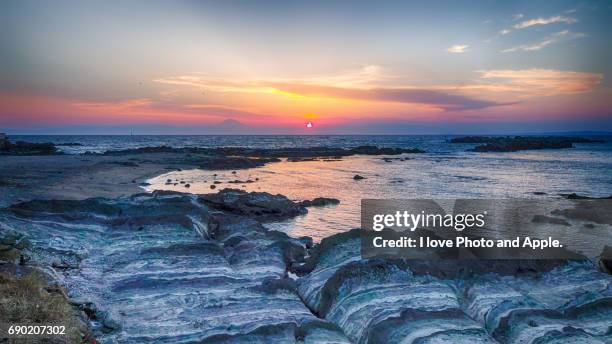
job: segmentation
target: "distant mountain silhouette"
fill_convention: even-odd
[[[235,119],[226,119],[213,126],[214,128],[221,129],[248,129],[251,127]]]
[[[206,131],[209,131],[213,133],[224,134],[245,134],[250,132],[254,130],[254,128],[239,121],[235,119],[226,119],[216,124],[209,126]]]

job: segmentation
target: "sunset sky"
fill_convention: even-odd
[[[302,1],[158,1],[128,2],[1,1],[0,12],[0,133],[93,133],[190,134],[234,131],[248,133],[426,133],[536,132],[578,130],[612,131],[612,2],[571,1],[418,1]]]

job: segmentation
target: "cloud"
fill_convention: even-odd
[[[267,85],[271,82],[300,82],[331,85],[337,86],[366,87],[370,84],[384,82],[388,77],[383,72],[383,68],[378,65],[364,65],[357,69],[348,71],[337,75],[319,75],[297,79],[285,78],[287,79],[273,79],[273,78],[245,80],[231,80],[213,77],[199,73],[192,75],[158,78],[152,81],[164,84],[183,86],[190,86],[205,90],[222,92],[272,93],[276,91]]]
[[[454,45],[446,49],[448,52],[453,53],[464,53],[466,52],[469,45]]]
[[[493,92],[498,92],[515,93],[528,97],[560,95],[582,93],[591,91],[597,87],[603,79],[603,74],[568,71],[564,71],[548,69],[528,69],[524,70],[490,70],[480,71],[481,85],[468,86],[468,88]]]
[[[103,111],[118,112],[129,110],[146,108],[154,104],[154,101],[148,98],[137,98],[135,99],[130,99],[117,101],[99,102],[76,102],[72,103],[73,106],[84,109],[96,111],[101,110]]]
[[[520,51],[535,51],[540,50],[550,45],[558,42],[564,40],[570,40],[582,38],[586,36],[584,33],[575,33],[568,30],[562,30],[564,31],[557,32],[545,37],[542,41],[530,44],[526,44],[513,47],[507,49],[501,50],[502,53],[506,53]]]
[[[508,103],[499,103],[494,101],[482,100],[457,94],[447,91],[430,89],[408,88],[390,88],[376,87],[368,89],[345,88],[329,86],[306,84],[273,84],[274,87],[284,92],[296,94],[304,96],[327,97],[370,101],[389,102],[416,104],[423,104],[449,111],[452,110],[459,111],[480,109],[497,106],[508,105]]]
[[[506,35],[512,32],[513,29],[519,30],[528,28],[534,26],[541,25],[545,25],[558,23],[573,24],[579,21],[572,17],[558,15],[546,18],[539,17],[539,18],[523,21],[512,26],[512,28],[507,28],[502,30],[497,33],[501,35]],[[512,17],[512,21],[520,20],[525,16],[522,14],[517,14]]]
[[[572,24],[577,22],[576,18],[561,16],[555,16],[547,18],[538,18],[524,21],[517,24],[512,27],[515,29],[524,29],[532,26],[541,25],[545,25],[557,23],[561,23]]]
[[[228,106],[213,104],[184,104],[165,99],[155,100],[147,98],[137,98],[117,101],[71,102],[70,105],[81,112],[111,114],[135,114],[139,115],[174,114],[189,114],[195,117],[220,118],[238,118],[244,120],[267,119],[269,116],[251,110]]]
[[[368,67],[363,69],[358,73],[351,73],[343,75],[297,79],[281,79],[229,80],[214,78],[209,79],[203,76],[186,76],[162,78],[154,80],[165,84],[182,85],[221,92],[254,93],[260,93],[282,95],[294,95],[308,97],[335,98],[379,102],[388,102],[418,104],[444,110],[460,110],[477,109],[505,105],[507,103],[500,103],[456,94],[449,88],[443,90],[430,88],[420,88],[405,86],[395,86],[391,87],[383,86],[381,82],[387,79],[381,76],[380,67]],[[189,111],[203,110],[210,111],[209,107],[190,105]],[[222,109],[214,109],[216,114],[220,113]]]

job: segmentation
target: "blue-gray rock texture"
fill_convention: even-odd
[[[38,267],[66,287],[69,296],[88,316],[98,341],[102,343],[534,343],[612,343],[612,276],[601,272],[590,262],[520,262],[411,261],[398,259],[361,259],[359,229],[333,236],[312,247],[310,238],[292,238],[283,233],[266,229],[261,222],[292,218],[308,210],[283,196],[223,189],[219,194],[201,196],[170,192],[157,192],[114,199],[95,198],[82,201],[45,200],[19,203],[0,211],[0,237],[22,251],[19,263]]]

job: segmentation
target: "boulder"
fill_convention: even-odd
[[[240,215],[253,217],[261,221],[279,221],[307,213],[306,208],[300,204],[291,201],[285,196],[279,194],[274,195],[264,192],[248,192],[237,189],[225,189],[215,194],[210,194],[200,195],[198,199],[200,203],[204,204],[214,209],[221,210]]]
[[[339,200],[334,198],[319,197],[312,200],[307,200],[300,202],[301,205],[305,207],[309,207],[313,206],[318,207],[322,206],[335,205],[339,204],[340,202]]]

